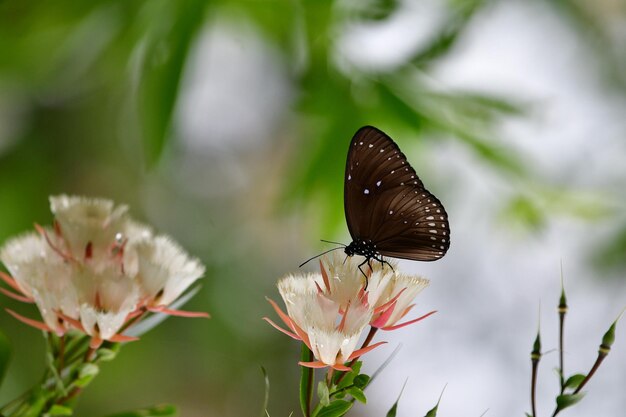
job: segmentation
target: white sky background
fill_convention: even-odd
[[[594,280],[585,262],[592,248],[609,235],[612,224],[593,224],[565,218],[552,219],[542,235],[516,235],[496,220],[504,200],[499,193],[509,196],[515,186],[482,165],[462,144],[453,140],[432,145],[433,166],[441,166],[436,185],[429,187],[444,200],[451,219],[452,245],[447,257],[433,264],[402,262],[402,268],[430,277],[432,286],[421,295],[416,315],[436,308],[439,313],[416,326],[383,335],[390,344],[367,355],[370,371],[383,361],[398,343],[404,344],[401,352],[369,390],[367,406],[355,409],[353,416],[384,416],[408,377],[408,384],[400,403],[398,417],[423,416],[436,401],[444,385],[448,384],[440,409],[439,416],[479,416],[488,409],[486,416],[520,416],[529,411],[530,353],[536,330],[538,308],[540,300],[544,352],[558,348],[556,304],[559,296],[559,266],[562,259],[570,306],[566,330],[566,373],[586,372],[594,361],[602,335],[626,303],[626,289],[622,282]],[[598,192],[619,201],[626,174],[625,114],[626,102],[603,87],[588,53],[571,30],[540,2],[506,1],[481,12],[454,52],[430,74],[441,88],[489,92],[533,104],[529,117],[506,120],[498,127],[502,137],[537,171],[538,177],[583,190]],[[207,32],[204,42],[208,55],[195,57],[197,64],[190,69],[188,91],[180,103],[179,126],[190,151],[206,155],[247,146],[252,131],[260,140],[291,100],[286,72],[277,66],[275,54],[260,43],[251,27],[236,33],[224,28]],[[349,27],[337,44],[340,64],[385,67],[402,61],[440,20],[439,1],[407,1],[402,11],[383,26]],[[568,417],[625,415],[626,327],[621,322],[613,350],[589,385],[587,397],[578,405],[560,414]],[[538,408],[540,416],[551,415],[557,387],[557,352],[546,354],[540,366]],[[187,174],[181,165],[189,189],[198,189],[199,175]],[[437,188],[448,184],[456,190],[449,200]],[[229,189],[228,179],[220,178],[222,190]],[[208,137],[228,138],[224,141],[204,141]]]

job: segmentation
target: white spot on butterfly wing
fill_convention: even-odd
[[[348,178],[348,180],[351,180],[351,176],[349,173]]]
[[[378,186],[380,186],[382,182],[382,181],[379,180],[376,184]]]
[[[365,188],[367,189],[364,189],[364,194],[369,194],[370,193],[369,189]]]
[[[368,146],[369,148],[373,148],[373,144],[369,144]]]

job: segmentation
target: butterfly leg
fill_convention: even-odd
[[[371,264],[369,263],[370,259],[371,258],[368,258],[360,264],[359,263],[358,268],[361,272],[365,278],[365,286],[363,290],[363,291],[367,290],[368,284],[368,278],[367,274],[363,271],[362,266],[366,264],[370,267],[370,271],[372,270],[371,268]]]
[[[392,265],[381,256],[379,257],[374,257],[375,260],[379,262],[384,266],[384,265],[388,265],[391,268],[392,272],[396,272],[395,271]]]

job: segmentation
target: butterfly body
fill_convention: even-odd
[[[383,256],[420,261],[434,261],[444,256],[449,247],[449,233],[448,216],[441,202],[427,190],[395,142],[383,132],[373,126],[365,126],[357,131],[351,141],[347,159],[344,186],[344,206],[347,224],[353,241],[344,249],[347,256],[360,255],[366,258],[363,264],[369,263],[371,259],[384,263]]]

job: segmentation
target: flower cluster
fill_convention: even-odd
[[[19,293],[0,288],[3,293],[16,299],[36,304],[43,319],[43,323],[22,316],[10,310],[7,311],[20,320],[35,327],[61,335],[73,328],[92,337],[91,347],[96,348],[105,340],[120,342],[134,339],[120,333],[147,312],[157,312],[194,317],[209,316],[205,313],[182,312],[168,308],[191,284],[204,274],[204,266],[197,260],[189,257],[187,253],[168,237],[154,234],[150,228],[132,220],[127,213],[127,206],[116,206],[109,200],[60,195],[50,198],[51,210],[55,217],[53,227],[46,228],[36,225],[37,233],[33,232],[11,239],[0,250],[0,259],[12,276],[0,272],[0,277]]]
[[[394,330],[421,320],[434,312],[406,322],[398,323],[413,307],[412,301],[417,294],[429,284],[429,280],[395,272],[396,264],[386,265],[376,262],[366,268],[368,285],[366,291],[364,274],[359,267],[362,258],[349,256],[346,260],[338,254],[320,260],[320,273],[289,275],[279,281],[278,288],[287,309],[285,314],[273,300],[268,300],[287,328],[281,327],[268,318],[263,318],[277,329],[293,338],[306,344],[317,360],[313,362],[299,362],[304,366],[316,368],[327,367],[343,371],[351,369],[345,363],[355,359],[385,342],[369,345],[369,337],[360,349],[355,348],[364,330],[370,325],[372,335],[377,329],[386,330]]]

